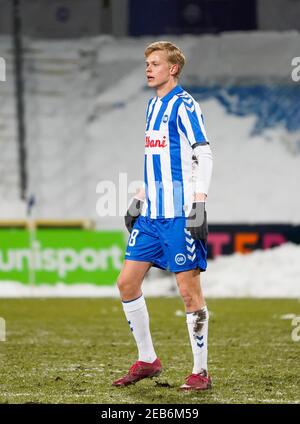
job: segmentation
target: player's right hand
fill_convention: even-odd
[[[125,220],[125,225],[129,232],[131,233],[133,227],[136,220],[140,215],[143,207],[143,201],[134,197],[131,202],[124,218]]]

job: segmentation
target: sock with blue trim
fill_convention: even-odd
[[[149,316],[145,300],[143,294],[140,297],[131,301],[122,302],[124,312],[131,330],[135,339],[137,345],[139,357],[138,360],[140,361],[152,363],[157,357],[153,345],[150,331],[149,320]]]
[[[194,360],[194,364],[192,373],[197,374],[205,370],[207,373],[207,361],[208,349],[207,345],[208,337],[208,324],[209,316],[207,306],[203,306],[200,310],[193,312],[187,313],[186,318],[187,325],[191,344]]]

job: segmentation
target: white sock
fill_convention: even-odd
[[[129,301],[122,302],[124,312],[134,337],[137,345],[139,356],[138,360],[140,361],[152,363],[157,357],[154,349],[150,332],[149,321],[149,317],[147,308],[143,294],[139,298]]]
[[[186,320],[190,339],[194,360],[194,364],[192,373],[197,374],[204,370],[207,372],[208,367],[207,364],[207,360],[208,348],[207,344],[208,338],[208,322],[209,316],[208,311],[206,305],[198,311],[190,313],[187,313],[187,317]]]

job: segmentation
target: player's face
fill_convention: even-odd
[[[177,65],[172,65],[168,62],[167,57],[167,53],[163,51],[153,51],[146,59],[146,72],[147,82],[149,87],[157,89],[169,83],[170,79],[173,79],[176,72]]]

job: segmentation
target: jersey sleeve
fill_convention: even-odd
[[[186,138],[191,146],[194,147],[200,144],[207,144],[208,141],[204,125],[203,116],[199,104],[189,97],[183,100],[178,109],[178,119],[177,121],[179,130],[183,133]]]

